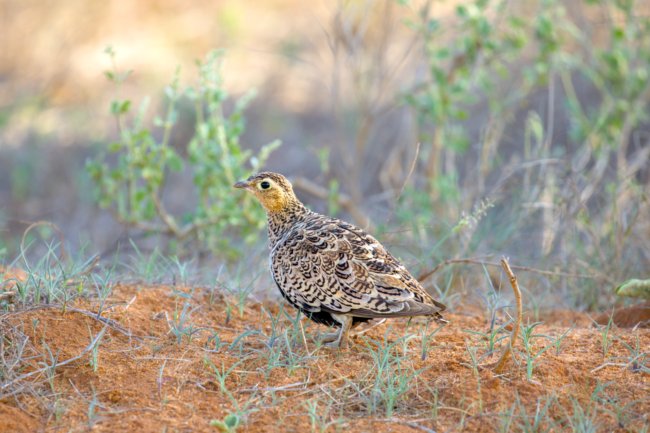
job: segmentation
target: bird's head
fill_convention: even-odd
[[[245,189],[253,194],[261,203],[267,212],[284,212],[301,205],[294,193],[291,183],[281,174],[270,172],[261,172],[251,176],[246,180],[235,183],[233,187]]]

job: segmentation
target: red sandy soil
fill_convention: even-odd
[[[548,419],[555,422],[554,432],[569,430],[568,417],[574,412],[574,400],[587,409],[598,384],[607,384],[605,394],[626,409],[627,416],[620,423],[613,411],[598,411],[599,431],[639,431],[650,412],[649,375],[627,361],[630,353],[625,343],[646,353],[650,344],[650,330],[612,328],[609,335],[612,341],[606,359],[603,355],[602,334],[587,315],[568,311],[554,312],[540,318],[544,323],[535,329],[535,333],[556,337],[573,327],[562,343],[559,354],[553,346],[537,359],[532,377],[527,380],[524,360],[519,353],[501,376],[489,369],[472,370],[467,347],[476,347],[479,355],[486,353],[484,338],[467,330],[486,332],[489,325],[481,312],[468,312],[445,315],[452,322],[434,336],[425,360],[420,359],[420,337],[408,340],[404,364],[420,372],[390,417],[382,410],[372,416],[362,402],[357,384],[369,384],[365,376],[373,367],[369,339],[392,342],[421,330],[423,326],[396,319],[376,327],[363,336],[354,338],[350,347],[340,351],[316,347],[312,336],[326,329],[305,323],[307,349],[313,355],[293,368],[279,367],[267,371],[264,348],[259,337],[243,338],[239,347],[229,350],[228,345],[247,330],[261,330],[270,334],[271,322],[266,310],[277,314],[278,305],[248,302],[241,316],[235,305],[230,321],[226,320],[227,297],[210,297],[207,290],[161,286],[117,285],[102,314],[122,327],[108,327],[98,347],[98,368],[92,369],[90,352],[73,362],[58,368],[52,378],[41,372],[10,388],[18,391],[0,399],[0,431],[24,432],[35,431],[161,432],[218,431],[209,421],[223,418],[234,410],[234,401],[222,392],[209,360],[217,369],[234,367],[225,384],[239,405],[249,404],[249,411],[238,431],[259,432],[295,432],[320,431],[307,414],[306,402],[320,397],[319,410],[325,422],[333,422],[326,431],[366,432],[473,431],[497,431],[517,398],[532,416],[540,397],[555,396],[556,402],[549,410]],[[29,347],[18,375],[39,370],[49,358],[41,355],[51,352],[59,363],[80,354],[105,324],[77,310],[97,312],[98,302],[76,301],[63,312],[61,307],[12,312],[0,317],[4,344],[9,344],[20,333],[29,337]],[[192,324],[216,331],[224,344],[218,352],[207,351],[213,346],[208,330],[198,331],[190,342],[185,337],[179,345],[168,324],[184,300],[178,293],[191,293]],[[536,338],[534,346],[536,351],[549,344],[545,338]],[[481,361],[488,365],[499,357],[497,352]],[[306,353],[301,341],[295,343],[295,352]],[[291,326],[285,318],[280,329]],[[431,410],[437,400],[438,411]],[[324,411],[330,401],[331,412]]]

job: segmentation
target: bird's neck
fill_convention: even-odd
[[[288,206],[278,211],[271,211],[267,210],[268,226],[269,240],[271,248],[290,230],[297,224],[305,220],[306,217],[311,211],[298,201],[294,201]]]

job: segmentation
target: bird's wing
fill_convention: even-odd
[[[310,312],[324,311],[332,313],[348,313],[360,317],[393,317],[435,314],[444,310],[444,306],[431,298],[398,260],[388,253],[378,241],[357,227],[332,218],[320,217],[293,229],[274,250],[271,260],[274,278],[290,302]]]

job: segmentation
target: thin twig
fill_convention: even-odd
[[[438,264],[429,271],[420,274],[417,279],[420,283],[427,279],[443,267],[453,264],[473,264],[496,267],[502,267],[503,264],[470,258],[462,258],[458,259],[448,259]],[[595,279],[597,278],[592,275],[570,273],[559,271],[547,271],[525,266],[518,266],[514,265],[510,268],[516,270],[552,276],[559,276],[572,278]]]
[[[381,422],[394,423],[398,424],[402,424],[412,428],[424,431],[428,433],[436,433],[436,431],[432,429],[422,425],[418,424],[413,421],[404,420],[396,418],[389,418],[385,419],[378,419],[375,421]]]
[[[165,359],[161,366],[158,377],[157,382],[158,388],[159,400],[163,400],[162,392],[163,380],[163,374],[167,361],[167,359]]]
[[[307,344],[306,337],[303,324],[301,320],[299,320],[299,323],[301,331],[302,340],[304,347],[307,352],[309,352],[308,346]]]
[[[408,182],[412,175],[416,166],[418,159],[421,143],[417,142],[415,153],[408,172],[399,191],[399,192],[395,199],[395,202],[398,202],[404,191]]]
[[[351,198],[345,194],[339,194],[338,201],[341,206],[354,218],[355,222],[361,226],[366,228],[370,226],[370,219],[356,206]],[[328,199],[330,195],[328,190],[320,186],[305,178],[300,177],[293,179],[292,186],[320,199]]]
[[[20,250],[24,257],[25,255],[25,244],[28,233],[33,229],[39,226],[47,226],[53,229],[57,234],[59,238],[60,259],[63,261],[67,259],[68,255],[65,249],[65,237],[63,231],[55,224],[49,221],[44,220],[40,220],[30,224],[23,233],[20,244]]]
[[[304,390],[304,389],[313,382],[309,381],[309,380],[304,382],[298,382],[281,386],[273,387],[265,387],[261,388],[257,387],[241,389],[237,392],[244,393],[267,392],[277,392],[282,391],[286,392],[293,391],[300,391]]]
[[[636,356],[626,363],[606,362],[600,366],[596,367],[589,372],[594,373],[606,367],[612,366],[616,367],[620,367],[627,368],[636,363],[638,359],[645,355],[645,353]]]

